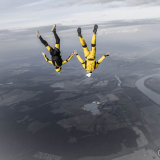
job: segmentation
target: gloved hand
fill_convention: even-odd
[[[105,56],[109,56],[110,54],[108,51],[105,55]]]

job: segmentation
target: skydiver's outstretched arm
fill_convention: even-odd
[[[74,53],[81,64],[82,64],[83,68],[85,68],[85,62],[84,61],[77,52],[78,51],[74,51]]]
[[[108,51],[107,53],[98,60],[96,64],[96,69],[100,63],[108,56],[110,55]]]
[[[51,49],[51,48],[49,44],[48,45],[47,41],[44,40],[40,34],[39,31],[36,31],[36,34],[37,36],[40,40],[43,45],[44,43],[44,45],[47,49],[49,52]]]
[[[44,52],[42,52],[42,54],[47,62],[51,64],[53,64],[52,60],[49,60],[47,56],[46,56]]]
[[[65,60],[62,62],[62,65],[66,63],[71,60],[74,55],[74,51],[73,53],[71,53],[69,57]]]

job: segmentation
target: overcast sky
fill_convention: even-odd
[[[160,0],[36,0],[0,0],[0,29],[9,29],[20,28],[35,27],[54,24],[53,23],[65,25],[72,25],[76,24],[80,25],[87,24],[104,22],[116,20],[126,20],[149,19],[160,19]]]

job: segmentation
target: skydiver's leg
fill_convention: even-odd
[[[60,39],[55,30],[53,33],[55,37],[56,41],[55,48],[60,50]]]
[[[91,42],[91,49],[92,47],[91,52],[91,57],[94,58],[95,58],[96,50],[96,34],[98,27],[98,25],[94,25],[93,34]]]
[[[81,33],[81,28],[79,28],[77,29],[79,40],[80,38],[80,42],[82,46],[85,58],[87,58],[88,54],[89,56],[89,52],[87,46],[87,45]]]
[[[79,37],[81,45],[82,45],[83,50],[85,59],[87,58],[90,53],[87,47],[87,45],[83,37]]]
[[[50,53],[51,48],[47,42],[47,41],[44,40],[40,34],[38,30],[36,33],[37,36],[40,40],[43,45],[44,43],[44,45],[47,49]]]
[[[40,38],[39,38],[41,42],[45,45],[46,49],[50,52],[52,48],[47,42],[48,41],[45,41],[40,35]]]
[[[60,50],[60,39],[56,32],[56,25],[53,25],[52,30],[51,30],[53,33],[56,40],[55,48],[59,50]]]
[[[91,50],[90,57],[91,59],[95,59],[96,54],[95,56],[96,52],[96,35],[93,31],[93,34],[91,44]]]
[[[42,36],[39,37],[39,38],[42,44],[44,44],[45,47],[49,45],[48,44],[47,41],[42,38]]]

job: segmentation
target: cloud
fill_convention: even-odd
[[[128,5],[160,5],[160,1],[158,0],[125,0]]]
[[[80,0],[82,1],[76,0],[63,0],[59,1],[53,0],[40,0],[35,2],[34,0],[20,0],[22,1],[17,0],[11,1],[13,0],[8,0],[4,1],[0,0],[0,7],[1,11],[0,18],[1,19],[0,24],[0,29],[17,28],[23,28],[50,25],[54,23],[57,23],[65,25],[69,25],[74,24],[78,25],[95,23],[99,23],[107,21],[124,20],[128,20],[143,19],[160,18],[160,5],[159,7],[160,2],[157,0],[110,0]]]
[[[140,5],[160,5],[160,1],[158,0],[106,0],[108,1],[104,0],[87,0],[89,1],[82,0],[81,2],[84,4],[96,4],[94,3],[99,4],[104,4],[102,5],[107,4],[113,4],[114,7],[114,4],[120,4],[124,6],[133,6],[137,5],[135,6]]]

